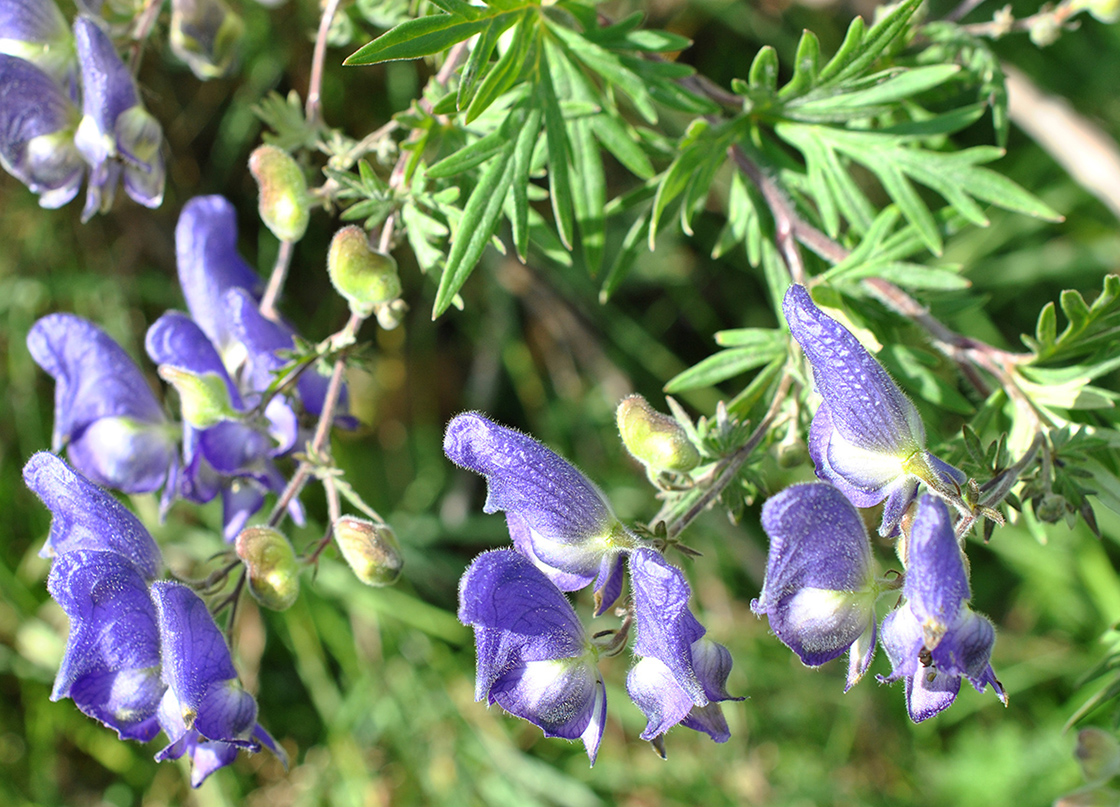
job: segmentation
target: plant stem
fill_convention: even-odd
[[[283,289],[294,250],[294,242],[282,240],[270,278],[260,304],[261,314],[270,320],[277,321],[279,317],[276,307],[276,303]]]
[[[307,98],[305,106],[305,116],[309,124],[316,128],[322,123],[321,116],[321,91],[328,33],[341,0],[327,0],[323,10],[314,46]]]

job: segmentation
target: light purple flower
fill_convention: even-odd
[[[69,202],[77,193],[85,172],[85,164],[73,143],[74,130],[78,122],[78,110],[53,78],[28,61],[0,54],[0,165],[39,196],[40,205],[45,208],[57,208]]]
[[[930,496],[922,496],[909,538],[906,578],[903,588],[905,603],[884,619],[881,632],[883,645],[892,664],[891,675],[879,679],[888,683],[904,678],[908,713],[913,721],[920,722],[947,708],[954,701],[964,676],[979,692],[990,684],[1006,706],[1007,697],[990,664],[990,656],[995,637],[994,627],[988,619],[972,611],[968,604],[970,594],[964,560],[953,531],[946,504]]]
[[[132,74],[121,59],[108,35],[92,18],[80,16],[74,21],[74,32],[81,72],[83,115],[75,135],[75,145],[91,168],[83,221],[111,207],[118,182],[123,179],[125,191],[136,202],[150,208],[159,207],[163,198],[165,171],[161,150],[163,134],[159,123],[141,106]]]
[[[730,654],[723,646],[704,638],[706,631],[688,608],[691,590],[681,571],[666,561],[659,552],[647,547],[639,547],[631,552],[629,559],[637,637],[633,651],[641,658],[628,675],[627,686],[631,698],[647,716],[647,727],[641,739],[653,740],[678,723],[709,735],[715,742],[725,742],[730,736],[718,702],[735,699],[726,692],[726,681],[732,665]]]
[[[839,487],[856,507],[869,507],[886,500],[879,533],[884,536],[897,534],[898,523],[916,495],[919,480],[932,484],[950,485],[966,480],[963,474],[925,451],[925,430],[916,408],[881,366],[848,330],[819,310],[803,285],[792,285],[785,295],[783,310],[792,334],[813,366],[815,387],[823,399],[810,428],[809,450],[819,477]]]
[[[51,527],[46,544],[40,553],[41,557],[56,557],[77,551],[109,552],[121,556],[147,581],[154,580],[162,571],[162,556],[150,534],[133,514],[107,492],[75,472],[56,456],[47,452],[38,452],[29,459],[22,472],[25,483],[43,502],[52,513]]]
[[[92,481],[130,493],[155,491],[163,484],[176,461],[176,443],[162,409],[136,364],[110,336],[87,320],[68,314],[51,314],[37,321],[27,336],[28,349],[36,362],[55,379],[55,420],[51,446],[56,452],[66,444],[71,463]]]
[[[637,540],[614,515],[603,494],[581,472],[550,449],[521,432],[501,426],[478,413],[468,412],[451,419],[444,437],[444,453],[457,465],[485,476],[489,487],[484,512],[506,511],[511,536],[517,549],[536,563],[562,591],[579,590],[594,581],[599,615],[612,605],[621,591],[623,576],[623,555],[637,545]]]
[[[76,59],[72,35],[64,17],[53,0],[0,0],[0,52],[33,64],[48,75],[72,98],[76,98]]]
[[[255,752],[266,745],[287,764],[285,753],[257,722],[257,706],[254,698],[241,687],[225,640],[203,601],[190,588],[177,583],[160,581],[153,584],[151,594],[156,606],[163,664],[163,679],[167,687],[158,711],[159,722],[171,743],[156,755],[157,760],[176,759],[188,753],[192,760],[192,785],[196,787],[213,771],[232,762],[239,748]]]
[[[81,711],[117,731],[120,738],[148,742],[160,731],[156,713],[165,688],[160,677],[160,648],[154,608],[144,576],[127,557],[112,551],[70,550],[54,560],[48,580],[48,590],[71,619],[66,650],[51,695],[51,701],[71,697]]]
[[[494,550],[481,555],[469,566],[460,583],[459,620],[475,629],[477,652],[476,700],[485,699],[540,727],[547,736],[582,740],[593,765],[605,725],[606,699],[605,686],[596,664],[597,655],[571,604],[550,579],[527,558],[512,550]]]
[[[870,541],[859,513],[837,488],[824,482],[791,486],[766,501],[762,513],[762,524],[771,541],[761,596],[750,604],[755,614],[768,616],[771,630],[809,666],[819,666],[849,651],[849,668],[845,692],[858,682],[871,663],[876,641],[875,601],[878,593],[872,562]]]

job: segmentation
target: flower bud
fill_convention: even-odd
[[[333,529],[335,541],[347,562],[359,580],[368,585],[377,587],[391,585],[399,578],[403,563],[399,542],[391,528],[385,525],[346,515],[336,521]]]
[[[183,420],[195,428],[206,429],[222,421],[237,419],[238,415],[232,405],[227,382],[216,373],[197,373],[167,364],[159,365],[158,372],[163,380],[173,385],[179,394]]]
[[[245,564],[248,574],[250,592],[261,605],[272,610],[283,611],[293,604],[299,593],[299,565],[290,542],[283,534],[269,527],[256,526],[243,529],[236,537],[235,549],[238,556]]]
[[[777,447],[777,461],[780,468],[785,469],[793,469],[804,463],[809,456],[806,443],[794,434],[793,439],[783,440]]]
[[[368,317],[376,307],[386,304],[400,296],[401,288],[396,262],[391,255],[380,253],[370,248],[365,231],[358,226],[353,225],[342,228],[335,234],[329,248],[327,265],[329,277],[334,287],[348,302],[352,311],[359,316]]]
[[[196,76],[203,80],[220,77],[228,73],[236,60],[238,43],[244,31],[244,24],[239,16],[222,0],[172,0],[172,8],[169,40],[173,52],[189,66]]]
[[[1080,764],[1086,781],[1091,784],[1103,783],[1120,772],[1120,743],[1113,734],[1098,728],[1091,727],[1081,730],[1078,734],[1075,756]]]
[[[308,225],[310,212],[308,201],[306,180],[300,167],[288,153],[277,147],[263,144],[250,155],[249,168],[259,187],[259,213],[266,226],[282,241],[297,242],[303,237]]]
[[[696,467],[700,460],[699,452],[689,440],[684,430],[676,420],[653,409],[641,395],[635,394],[626,398],[619,404],[616,415],[618,426],[622,440],[628,451],[648,468],[654,471],[686,472]]]
[[[1120,0],[1074,0],[1071,7],[1075,10],[1085,10],[1102,23],[1114,23],[1120,21]]]

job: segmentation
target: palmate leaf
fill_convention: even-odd
[[[1061,334],[1057,334],[1057,313],[1053,302],[1047,303],[1040,313],[1034,338],[1023,334],[1022,340],[1036,355],[1034,363],[1059,361],[1082,357],[1114,345],[1120,330],[1120,276],[1112,274],[1105,276],[1102,290],[1090,307],[1076,289],[1063,291],[1059,302],[1068,322]]]

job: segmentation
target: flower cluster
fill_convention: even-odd
[[[490,551],[475,559],[461,580],[459,619],[475,629],[477,652],[476,698],[494,703],[542,728],[547,736],[582,739],[594,764],[605,722],[606,696],[597,659],[621,651],[632,620],[637,634],[634,650],[639,659],[628,675],[627,691],[648,719],[642,738],[660,745],[663,734],[678,724],[703,732],[719,743],[730,737],[718,702],[732,699],[724,687],[732,664],[727,649],[703,637],[706,632],[688,608],[691,591],[682,573],[635,536],[618,520],[601,492],[582,473],[538,441],[476,413],[464,413],[448,423],[443,450],[454,463],[485,476],[488,484],[485,512],[505,511],[515,549]],[[589,636],[564,593],[594,585],[599,616],[620,597],[628,564],[632,595],[623,629],[600,641]]]
[[[88,167],[89,177],[82,221],[111,208],[119,183],[133,200],[152,209],[161,205],[166,173],[161,152],[163,134],[160,125],[141,104],[133,76],[120,57],[102,21],[89,16],[78,16],[70,29],[53,0],[0,0],[0,161],[6,170],[39,195],[42,207],[57,208],[74,199]]]
[[[47,589],[70,618],[69,638],[51,696],[52,700],[71,698],[81,711],[118,732],[119,738],[150,742],[162,729],[169,742],[155,757],[160,760],[190,756],[193,786],[198,787],[212,772],[232,762],[242,748],[254,753],[267,746],[286,764],[286,753],[257,722],[257,703],[241,686],[224,639],[203,601],[191,589],[179,583],[159,580],[163,564],[159,549],[143,525],[113,497],[71,469],[55,455],[44,452],[32,456],[23,471],[25,481],[52,513],[51,529],[42,554],[53,559]]]
[[[295,347],[293,330],[264,316],[258,307],[258,278],[237,252],[236,216],[232,205],[220,196],[196,197],[184,207],[175,233],[179,277],[190,315],[174,311],[164,314],[148,331],[144,346],[163,377],[176,388],[181,402],[182,424],[169,421],[139,368],[111,338],[93,324],[70,314],[52,314],[38,321],[28,335],[28,347],[35,361],[57,381],[53,450],[66,449],[75,468],[96,482],[129,493],[163,490],[164,508],[177,497],[202,504],[222,495],[225,537],[231,541],[263,504],[267,491],[280,492],[286,483],[274,460],[290,453],[299,442],[300,430],[296,400],[313,416],[323,411],[328,379],[311,366],[294,381],[294,396],[273,390],[277,374],[288,362],[281,354]],[[303,518],[298,500],[289,504],[294,519]]]
[[[990,684],[1005,704],[1007,698],[989,663],[995,635],[991,621],[968,608],[970,593],[965,562],[945,502],[924,494],[899,548],[906,570],[903,578],[880,579],[875,576],[870,538],[857,509],[886,501],[879,533],[884,536],[898,535],[902,518],[916,498],[920,481],[939,494],[965,479],[961,473],[925,450],[925,432],[917,411],[886,372],[846,329],[821,312],[812,302],[804,286],[792,286],[785,296],[784,309],[791,331],[813,366],[815,385],[823,400],[812,422],[809,449],[822,483],[795,485],[770,498],[763,507],[762,524],[771,541],[763,589],[751,609],[768,617],[772,631],[809,666],[817,666],[849,652],[848,690],[868,671],[879,636],[893,668],[889,676],[878,678],[887,683],[904,678],[908,713],[918,723],[949,707],[959,691],[962,676],[981,692]],[[877,625],[875,604],[880,594],[901,588],[904,601]]]

